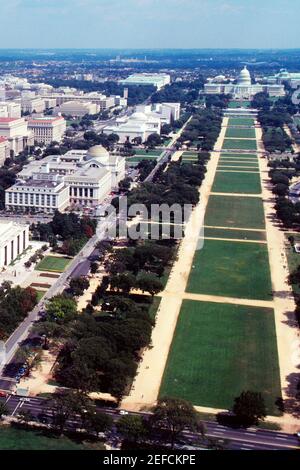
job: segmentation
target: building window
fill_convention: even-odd
[[[7,246],[5,246],[4,251],[4,265],[7,265],[8,263],[7,250]]]
[[[14,258],[14,242],[12,239],[11,244],[11,260],[15,259]]]
[[[18,235],[17,238],[17,255],[19,255],[20,251],[20,235]]]
[[[26,246],[26,232],[24,229],[23,234],[23,250],[25,250]]]

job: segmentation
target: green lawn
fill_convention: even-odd
[[[256,154],[236,153],[221,153],[220,157],[221,159],[225,158],[229,159],[233,159],[235,158],[243,160],[243,159],[252,160],[258,161],[258,158]]]
[[[49,437],[40,431],[24,430],[6,426],[2,426],[0,429],[0,449],[3,450],[87,450],[92,447],[82,443],[78,443],[66,437]],[[103,447],[99,442],[99,446]]]
[[[259,173],[259,168],[253,167],[238,167],[233,164],[230,166],[231,165],[225,166],[225,167],[220,164],[217,169],[217,172],[237,172],[241,174],[241,175],[245,173]]]
[[[256,140],[252,140],[244,139],[246,140],[236,139],[225,139],[223,145],[223,149],[234,149],[251,150],[255,150],[257,149],[257,145]]]
[[[228,126],[254,126],[254,119],[248,118],[243,118],[231,117],[228,122]]]
[[[224,196],[211,195],[208,202],[205,219],[205,225],[223,227],[251,228],[256,229],[264,229],[265,227],[264,214],[262,200],[259,198],[228,196],[224,197]]]
[[[149,149],[148,151],[144,149],[134,149],[135,153],[135,155],[140,156],[149,156],[147,155],[157,156],[161,155],[162,151],[163,150]]]
[[[44,295],[45,295],[46,291],[43,291],[35,289],[37,293],[37,298],[38,302],[41,300]]]
[[[245,100],[243,101],[230,101],[228,105],[229,108],[234,109],[244,107],[250,107],[250,101]]]
[[[260,177],[259,173],[250,173],[228,172],[217,172],[215,178],[214,183],[212,189],[213,192],[238,193],[260,194],[262,189],[261,188]]]
[[[259,240],[266,241],[266,236],[265,232],[261,231],[255,231],[227,229],[205,228],[204,233],[204,237],[227,238],[235,239],[250,240]]]
[[[222,167],[237,167],[242,169],[248,167],[259,169],[258,163],[254,161],[248,161],[234,160],[220,159],[219,162],[218,169],[220,169]]]
[[[275,325],[273,310],[236,305],[190,301],[184,300],[170,351],[160,390],[160,396],[166,395],[184,398],[196,405],[226,409],[231,408],[235,397],[239,395],[243,390],[251,390],[263,393],[269,414],[279,415],[278,408],[273,404],[277,398],[281,396]]]
[[[38,264],[35,269],[39,271],[59,272],[63,272],[68,264],[70,263],[70,258],[63,257],[47,256],[41,260]]]
[[[193,267],[190,274],[187,287],[188,292],[199,294],[205,294],[239,298],[270,300],[272,299],[270,273],[268,253],[266,244],[259,244],[206,239],[202,249],[196,251],[193,262]]]
[[[255,139],[255,129],[253,128],[249,128],[241,129],[232,127],[228,127],[226,132],[226,136],[224,137],[237,138],[246,138]]]

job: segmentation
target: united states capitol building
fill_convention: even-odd
[[[209,80],[204,86],[204,92],[207,94],[229,94],[236,99],[249,99],[260,92],[267,92],[270,96],[277,97],[284,96],[285,92],[284,85],[271,83],[273,84],[266,83],[262,84],[258,83],[252,83],[250,73],[246,66],[245,66],[239,74],[236,80],[232,79],[226,82],[224,77],[217,77]]]

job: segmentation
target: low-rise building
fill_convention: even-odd
[[[22,98],[21,103],[21,108],[23,113],[31,113],[29,114],[36,113],[42,113],[45,109],[45,103],[44,99],[40,97],[29,98],[25,97],[27,98]]]
[[[21,116],[21,107],[20,103],[11,101],[4,101],[0,102],[0,117],[16,118],[20,118]]]
[[[39,144],[43,144],[48,145],[53,141],[60,142],[62,139],[66,131],[66,121],[62,116],[54,117],[45,116],[43,117],[28,120],[28,128],[33,134],[34,141]]]
[[[144,143],[150,135],[155,133],[160,135],[161,129],[161,119],[151,113],[151,115],[140,112],[134,112],[131,116],[127,116],[120,118],[116,119],[115,125],[108,125],[103,129],[106,134],[118,134],[120,143],[131,142],[136,138],[140,138]]]
[[[0,117],[0,136],[4,137],[9,141],[10,150],[13,155],[16,155],[23,151],[25,147],[33,145],[33,137],[31,132],[28,128],[27,123],[24,118],[8,118]]]
[[[26,250],[29,245],[29,225],[24,225],[18,224],[14,222],[4,222],[0,221],[0,269],[4,270],[3,269],[11,263]]]
[[[95,103],[82,101],[76,101],[68,101],[62,104],[54,109],[54,114],[63,114],[69,116],[77,117],[81,117],[85,115],[91,115],[99,113],[100,109],[99,105]]]
[[[24,166],[22,170],[18,175],[18,181],[13,186],[6,190],[5,199],[6,208],[15,210],[52,212],[57,209],[61,211],[71,206],[92,207],[99,205],[110,192],[117,187],[119,182],[125,177],[125,158],[117,155],[111,155],[101,145],[92,147],[89,151],[73,150],[63,155],[56,155],[48,156],[39,161],[34,161]]]
[[[5,191],[5,205],[7,210],[13,210],[29,212],[41,212],[52,213],[56,210],[63,211],[69,206],[69,189],[58,175],[52,175],[45,173],[36,173],[26,181],[19,180],[12,186]]]
[[[127,78],[125,80],[121,80],[120,83],[125,86],[136,85],[151,85],[155,86],[158,90],[162,88],[171,82],[171,78],[170,75],[163,73],[136,73],[131,75]]]
[[[145,114],[150,117],[151,116],[156,117],[160,119],[162,124],[169,124],[174,121],[178,120],[180,116],[180,107],[181,109],[180,103],[155,103],[157,104],[141,105],[136,105],[136,112],[141,112]]]

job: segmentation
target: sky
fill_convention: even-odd
[[[160,48],[300,48],[299,22],[300,16],[300,0],[294,0],[0,0],[0,48],[143,48],[147,49]]]

